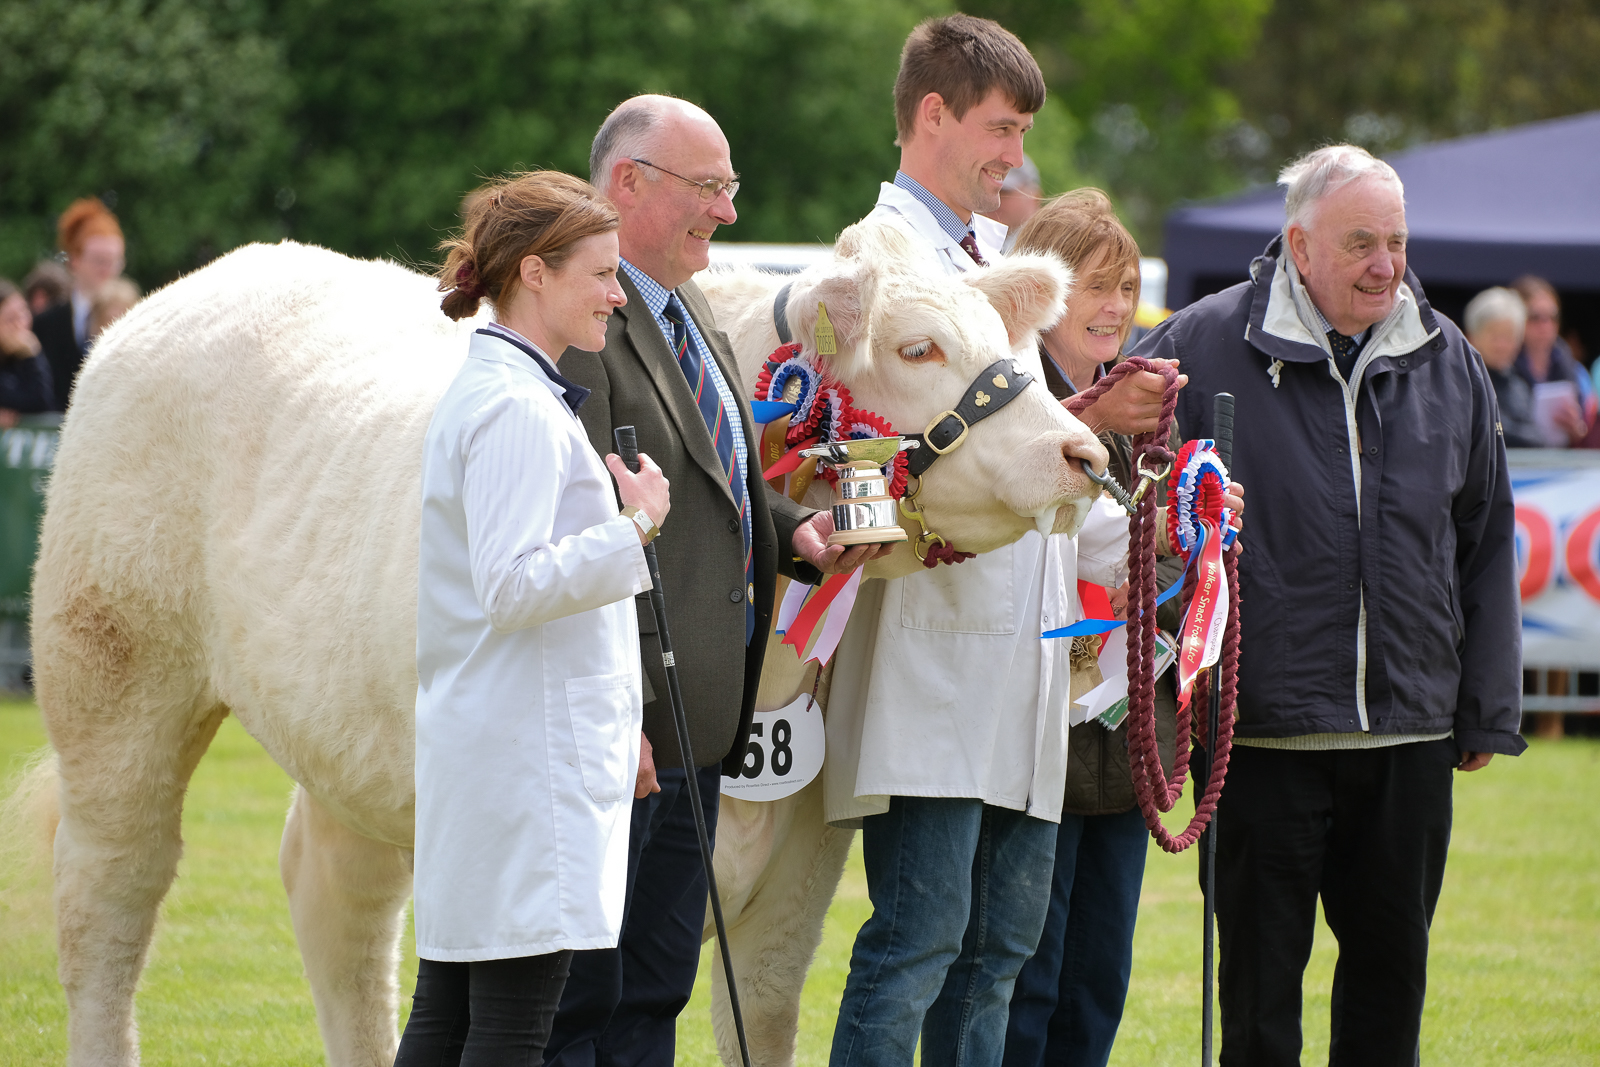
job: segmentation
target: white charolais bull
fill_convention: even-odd
[[[751,272],[702,275],[699,282],[739,357],[747,389],[753,389],[763,358],[780,344],[773,313],[774,299],[783,299],[793,334],[811,353],[819,303],[825,303],[840,353],[825,361],[851,391],[856,407],[883,415],[898,432],[921,432],[942,412],[954,408],[971,381],[995,360],[1010,356],[1043,378],[1032,338],[1059,315],[1068,281],[1057,260],[1019,255],[987,270],[954,276],[933,272],[897,226],[860,225],[841,234],[836,261],[791,279]],[[715,860],[752,1061],[763,1067],[786,1067],[794,1059],[801,991],[855,833],[824,824],[823,783],[821,777],[786,799],[759,803],[723,796]],[[986,552],[1009,544],[1033,528],[1071,534],[1079,528],[1092,498],[1080,471],[1083,456],[1101,470],[1106,459],[1091,435],[1039,383],[1003,409],[1009,420],[989,431],[989,419],[974,425],[969,441],[935,462],[917,499],[939,517],[932,526],[962,551]],[[793,648],[772,640],[768,645],[756,710],[778,710],[815,686],[816,664],[803,668]],[[723,970],[713,966],[713,1017],[720,1053],[729,1066],[740,1063]],[[869,577],[897,577],[922,569],[908,545],[867,567]],[[812,484],[806,503],[827,507],[831,491],[820,481]],[[1005,505],[997,511],[962,506],[989,493]],[[818,699],[826,707],[827,676]],[[913,540],[918,528],[903,520]],[[708,913],[705,937],[714,936]]]
[[[184,787],[223,717],[231,712],[297,782],[280,853],[281,872],[331,1064],[388,1065],[397,1047],[397,948],[411,879],[415,620],[421,443],[434,406],[464,356],[467,329],[439,315],[432,281],[391,264],[354,261],[320,249],[289,244],[244,248],[155,294],[103,337],[79,379],[50,484],[34,587],[33,639],[38,699],[59,763],[59,822],[54,852],[61,977],[69,1004],[70,1063],[125,1066],[138,1060],[132,1001],[161,901],[177,871]],[[1094,455],[1083,430],[1052,405],[1011,404],[929,474],[928,516],[958,544],[989,547],[1021,535],[1054,500],[1064,529],[1090,487],[1060,449]],[[1007,345],[1006,328],[992,306],[956,294],[898,305],[894,292],[936,282],[876,278],[868,257],[813,276],[840,325],[857,291],[861,312],[845,335],[889,339],[888,324],[927,320],[948,364],[926,404],[964,388],[966,367]],[[1065,278],[1059,265],[1035,262],[993,293],[1016,337],[1058,308]],[[886,391],[894,385],[874,345],[858,350],[861,400],[897,417]],[[1015,468],[1047,421],[1057,457],[1032,475]],[[745,986],[763,989],[762,967],[806,966],[804,957],[755,958]],[[909,426],[921,407],[903,408]]]

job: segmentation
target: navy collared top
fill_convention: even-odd
[[[477,331],[481,334],[497,337],[508,342],[534,360],[550,380],[562,390],[562,398],[575,416],[591,393],[589,389],[572,382],[558,373],[554,362],[550,360],[531,342],[515,331],[497,322],[491,322],[488,326]]]

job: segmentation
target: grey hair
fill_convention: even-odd
[[[1405,190],[1399,176],[1389,164],[1374,157],[1364,149],[1354,145],[1340,144],[1317,149],[1287,165],[1280,173],[1277,183],[1286,187],[1286,227],[1295,224],[1306,226],[1313,208],[1321,199],[1356,180],[1370,178],[1392,183],[1403,199]]]
[[[605,195],[610,195],[611,170],[620,159],[648,156],[666,116],[667,102],[676,98],[648,94],[633,97],[617,106],[603,122],[592,143],[590,157],[590,182]]]
[[[1520,333],[1525,329],[1527,316],[1526,306],[1520,295],[1512,289],[1501,287],[1492,287],[1479,293],[1468,303],[1463,316],[1464,327],[1469,335],[1476,334],[1483,328],[1491,323],[1499,321],[1512,321]]]

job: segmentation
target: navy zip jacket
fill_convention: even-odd
[[[1252,265],[1252,279],[1177,312],[1140,341],[1134,355],[1180,359],[1190,382],[1180,395],[1177,416],[1185,438],[1211,436],[1212,396],[1226,390],[1237,398],[1232,476],[1248,490],[1240,566],[1242,634],[1236,733],[1242,737],[1282,737],[1367,730],[1375,734],[1429,735],[1452,731],[1461,750],[1517,754],[1527,746],[1520,736],[1520,620],[1511,489],[1493,390],[1481,361],[1452,321],[1433,312],[1409,269],[1390,316],[1372,328],[1346,385],[1336,374],[1324,341],[1301,322],[1316,320],[1290,262],[1280,262],[1281,236]]]

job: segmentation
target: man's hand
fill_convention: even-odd
[[[1493,757],[1493,752],[1475,752],[1463,751],[1457,769],[1464,772],[1470,772],[1479,770],[1487,766]]]
[[[1159,555],[1174,556],[1179,554],[1177,545],[1173,543],[1166,518],[1167,504],[1157,507],[1157,532],[1158,536],[1157,549]],[[1234,528],[1242,531],[1244,507],[1244,487],[1239,483],[1230,481],[1223,497],[1224,505],[1233,511],[1235,519]],[[1244,545],[1236,539],[1233,547],[1237,553],[1242,554]]]
[[[1162,375],[1148,371],[1138,371],[1122,377],[1102,396],[1077,416],[1096,435],[1108,429],[1115,433],[1129,435],[1154,431],[1158,423],[1167,381]],[[1177,368],[1179,361],[1156,359],[1153,363]],[[1177,381],[1180,389],[1187,384],[1187,376],[1180,374]]]
[[[1239,483],[1230,481],[1223,497],[1223,504],[1232,511],[1236,521],[1234,525],[1235,529],[1242,531],[1245,507],[1244,496],[1244,487]]]
[[[641,744],[639,764],[634,795],[635,799],[641,799],[652,793],[660,792],[653,756],[652,746],[641,730]]]
[[[895,543],[872,543],[850,546],[827,544],[827,539],[835,530],[831,511],[821,511],[796,529],[793,539],[793,553],[827,574],[848,573],[861,564],[887,555],[893,550]]]

